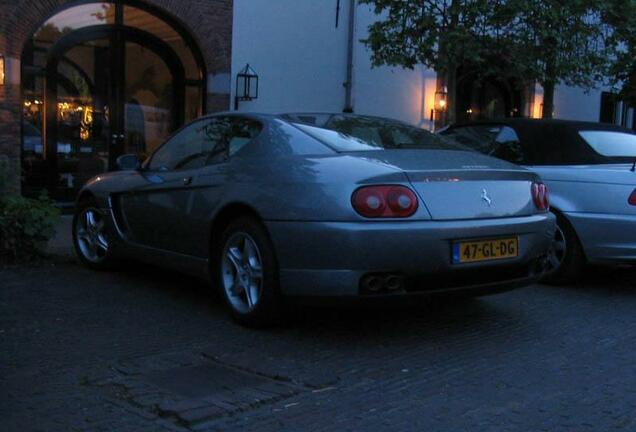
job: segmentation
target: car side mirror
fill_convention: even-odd
[[[116,160],[116,166],[118,170],[137,170],[141,168],[141,162],[136,154],[127,154],[119,156]]]

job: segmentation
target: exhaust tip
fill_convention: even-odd
[[[388,291],[393,292],[400,291],[403,287],[403,283],[402,278],[396,275],[390,275],[384,278],[384,286]]]
[[[363,292],[372,293],[378,293],[382,290],[383,286],[383,279],[376,275],[367,275],[362,278],[360,283],[362,288]]]
[[[361,293],[366,294],[395,293],[404,290],[404,279],[400,275],[394,274],[384,274],[367,274],[360,279],[360,289]]]

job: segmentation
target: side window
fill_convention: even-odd
[[[442,133],[444,135],[452,138],[459,143],[481,153],[513,163],[520,164],[527,164],[529,160],[529,156],[522,144],[515,130],[509,126],[499,125],[478,125],[476,126],[469,126],[452,128]]]
[[[152,157],[148,166],[150,170],[166,171],[184,169],[195,169],[211,164],[223,162],[238,152],[260,132],[262,127],[259,122],[249,119],[237,117],[216,117],[195,122],[181,131],[156,151]]]
[[[508,161],[513,163],[520,164],[528,163],[528,157],[524,152],[519,138],[515,130],[507,126],[503,126],[495,138],[496,145],[492,151],[491,156]]]
[[[228,130],[228,135],[225,139],[227,150],[227,156],[232,157],[238,152],[247,144],[259,134],[262,129],[262,125],[258,122],[252,119],[237,117],[233,117],[230,121],[230,126]]]
[[[150,161],[148,168],[152,170],[166,171],[184,169],[193,169],[203,167],[211,159],[216,158],[222,161],[226,156],[226,148],[222,138],[230,127],[230,121],[226,118],[212,118],[193,123],[174,136],[154,153]]]

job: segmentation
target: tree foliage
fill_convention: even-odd
[[[454,73],[459,66],[469,65],[484,75],[492,75],[504,78],[513,77],[525,82],[539,82],[544,88],[544,116],[549,117],[552,112],[554,86],[561,84],[592,88],[602,81],[612,60],[615,45],[614,26],[606,18],[610,9],[616,12],[619,7],[610,8],[607,1],[599,0],[360,0],[361,3],[373,5],[380,20],[370,25],[368,38],[363,41],[371,50],[373,65],[390,65],[410,68],[419,63],[431,68],[444,75],[452,83]],[[609,0],[617,5],[626,0]]]
[[[360,3],[372,5],[376,14],[383,18],[369,26],[369,36],[362,41],[371,49],[373,66],[384,65],[412,68],[418,64],[422,64],[436,71],[447,80],[449,95],[449,102],[453,104],[455,96],[456,72],[459,66],[470,64],[478,70],[486,72],[491,64],[486,61],[493,50],[492,46],[500,32],[496,26],[498,22],[492,17],[504,0],[360,0]]]
[[[483,57],[482,37],[488,33],[489,0],[453,0],[449,2],[432,0],[405,1],[401,0],[362,0],[359,2],[373,5],[376,14],[383,16],[383,19],[372,24],[369,28],[369,37],[363,41],[372,49],[372,60],[375,65],[385,64],[412,68],[418,63],[437,70],[444,70],[466,61],[480,61]]]
[[[507,5],[513,18],[508,30],[509,45],[518,65],[516,73],[540,83],[544,89],[544,117],[552,117],[554,90],[556,85],[562,84],[590,89],[605,81],[606,67],[611,60],[613,28],[604,21],[605,0],[508,0]]]
[[[610,83],[617,91],[622,99],[629,101],[632,106],[636,106],[636,0],[606,0],[603,19],[613,30],[609,44],[614,48],[612,59],[608,66],[607,74]]]

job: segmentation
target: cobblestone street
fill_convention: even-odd
[[[90,431],[281,430],[574,431],[636,430],[636,317],[636,274],[633,269],[591,269],[580,286],[561,288],[538,286],[458,304],[443,304],[397,309],[365,309],[305,308],[288,327],[262,331],[247,330],[232,323],[204,283],[144,266],[115,273],[95,273],[81,267],[69,258],[29,268],[9,268],[0,273],[1,408],[3,431]]]

